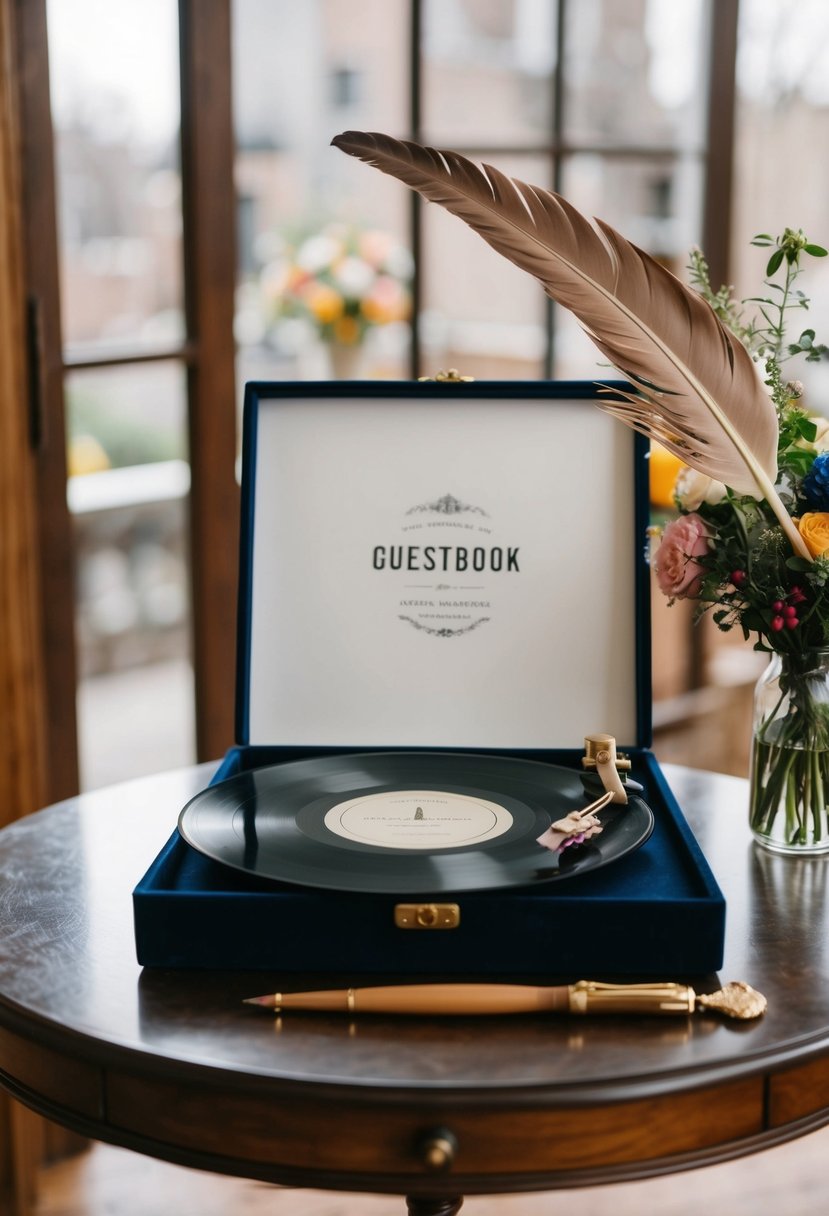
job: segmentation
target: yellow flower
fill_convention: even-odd
[[[408,294],[396,280],[386,275],[378,275],[370,292],[361,304],[361,310],[366,319],[372,324],[384,324],[405,319],[408,315]]]
[[[310,312],[320,324],[329,324],[337,321],[343,315],[344,303],[340,294],[327,285],[316,283],[309,287],[305,296],[305,302]]]
[[[797,522],[800,534],[812,556],[817,557],[824,555],[829,551],[829,512],[807,512]]]
[[[111,467],[110,460],[100,442],[93,436],[86,434],[82,434],[73,438],[70,442],[68,450],[68,472],[70,476],[82,475],[106,470]]]
[[[669,509],[674,507],[674,486],[677,476],[682,469],[686,467],[682,461],[656,442],[652,442],[650,454],[650,500],[652,505]]]
[[[368,297],[361,302],[360,308],[363,315],[369,323],[378,324],[385,324],[393,319],[385,305],[372,297]]]

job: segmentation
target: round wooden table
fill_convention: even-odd
[[[544,1017],[403,1019],[292,1013],[281,1018],[241,1003],[242,998],[282,986],[273,974],[140,971],[134,956],[131,890],[175,824],[178,809],[210,778],[210,765],[91,793],[32,815],[0,833],[0,1083],[45,1116],[95,1138],[185,1165],[291,1185],[405,1194],[414,1213],[450,1213],[465,1193],[539,1190],[637,1178],[735,1157],[800,1135],[829,1122],[829,950],[825,897],[829,859],[776,857],[752,846],[746,822],[746,784],[737,779],[668,767],[666,772],[728,901],[725,979],[744,979],[767,995],[770,1009],[758,1022],[740,1023],[709,1014],[671,1019]],[[441,1138],[455,1150],[439,1171]]]

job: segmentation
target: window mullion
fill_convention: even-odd
[[[233,328],[236,263],[236,223],[233,166],[234,151],[231,95],[230,0],[180,0],[182,116],[182,173],[186,304],[188,339],[196,344],[195,357],[188,367],[188,407],[191,480],[190,517],[193,642],[196,693],[197,752],[200,760],[217,756],[234,740],[233,730],[239,495],[234,473],[237,443]]]
[[[17,6],[21,91],[21,115],[24,149],[25,251],[28,293],[38,301],[41,381],[40,398],[42,417],[41,437],[36,455],[38,514],[38,542],[46,696],[45,751],[48,758],[46,796],[51,802],[77,794],[79,784],[76,715],[76,654],[74,608],[74,561],[72,531],[66,496],[67,475],[56,193],[45,0],[34,0]]]
[[[733,198],[733,172],[736,78],[739,0],[720,0],[716,5],[710,0],[710,41],[706,148],[707,152],[704,185],[702,244],[710,270],[712,284],[715,288],[730,281],[730,221]]]
[[[410,375],[414,378],[421,374],[421,341],[420,314],[423,296],[423,269],[425,254],[423,238],[422,205],[421,196],[415,191],[410,191],[409,206],[409,236],[414,268],[411,286],[410,359]],[[421,96],[423,69],[422,58],[422,0],[411,0],[410,15],[410,59],[409,138],[416,142],[422,142],[422,111]]]
[[[564,119],[564,99],[565,95],[563,70],[564,60],[564,45],[566,14],[566,0],[558,0],[556,15],[556,61],[551,96],[552,110],[551,121],[551,147],[552,151],[551,180],[552,189],[556,192],[560,192],[563,178],[562,155],[561,151],[566,129]],[[545,297],[546,340],[545,344],[544,377],[553,378],[555,363],[555,308],[551,298]]]

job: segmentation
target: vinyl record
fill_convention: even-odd
[[[286,763],[243,773],[203,790],[186,805],[179,818],[179,831],[189,845],[216,861],[261,877],[299,885],[342,891],[420,895],[533,886],[583,873],[617,861],[642,844],[652,832],[653,814],[635,794],[624,808],[611,805],[598,813],[604,830],[596,837],[556,854],[538,845],[537,838],[555,821],[588,805],[601,791],[601,786],[570,769],[505,757],[462,753],[387,752],[346,754]]]

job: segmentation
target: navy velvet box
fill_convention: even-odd
[[[654,832],[640,850],[605,868],[535,889],[455,894],[461,924],[450,932],[396,928],[393,907],[416,898],[328,891],[261,879],[213,862],[174,833],[133,893],[138,960],[145,966],[321,973],[554,978],[633,976],[661,978],[712,973],[722,964],[725,900],[648,747],[650,732],[648,518],[646,444],[592,405],[599,388],[589,384],[253,384],[246,394],[237,694],[237,739],[214,781],[263,765],[349,752],[409,749],[482,752],[579,767],[583,735],[600,731],[614,733],[655,816]]]
[[[655,828],[647,844],[620,864],[559,883],[548,890],[483,892],[453,897],[462,910],[458,929],[447,932],[410,932],[395,928],[394,907],[403,897],[347,894],[296,887],[255,878],[216,863],[193,849],[175,832],[135,891],[137,952],[143,966],[265,970],[281,972],[386,973],[478,976],[509,975],[542,979],[638,975],[655,978],[708,974],[721,966],[725,908],[723,898],[652,754],[633,753],[634,774],[655,814]],[[216,778],[279,759],[263,749],[233,749]],[[578,763],[577,754],[533,752],[525,757],[559,764]]]

